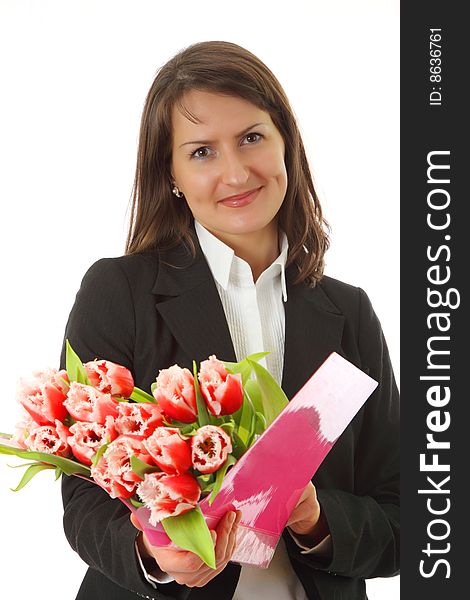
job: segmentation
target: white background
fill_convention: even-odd
[[[326,274],[365,288],[382,323],[398,380],[399,350],[399,12],[398,0],[314,1],[266,2],[253,0],[189,2],[132,1],[0,0],[1,108],[0,112],[1,220],[0,250],[2,293],[0,358],[3,396],[0,430],[13,432],[19,412],[14,400],[16,378],[39,367],[57,366],[65,324],[82,277],[88,267],[98,258],[123,254],[140,119],[144,98],[158,68],[180,49],[198,40],[221,39],[236,42],[258,55],[277,76],[289,96],[301,128],[324,211],[333,229]],[[10,597],[25,597],[33,592],[36,600],[73,600],[86,567],[70,548],[62,532],[60,488],[48,471],[39,475],[27,488],[15,494],[8,489],[15,486],[23,471],[6,467],[16,460],[0,456],[0,473],[2,590]],[[399,596],[399,578],[367,581],[370,600],[396,600]]]

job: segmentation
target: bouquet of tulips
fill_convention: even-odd
[[[20,490],[40,471],[53,469],[57,479],[61,474],[81,476],[101,486],[113,498],[120,498],[131,510],[144,506],[149,510],[149,522],[154,526],[160,522],[171,541],[180,547],[197,553],[206,563],[215,568],[214,551],[209,529],[197,502],[210,495],[208,503],[213,503],[227,472],[272,422],[288,403],[286,396],[267,370],[257,362],[268,353],[251,355],[238,363],[223,362],[212,355],[198,366],[193,361],[193,372],[177,365],[159,371],[149,393],[134,386],[132,374],[126,367],[104,360],[83,363],[66,340],[66,370],[49,369],[36,372],[18,382],[17,398],[25,412],[15,434],[0,434],[0,453],[14,455],[30,461],[16,491]]]

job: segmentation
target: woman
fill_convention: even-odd
[[[124,506],[93,485],[73,477],[63,478],[64,524],[68,541],[90,567],[77,598],[209,598],[247,600],[264,591],[273,599],[366,598],[364,578],[389,576],[398,573],[399,498],[398,483],[398,396],[386,344],[377,318],[364,291],[323,275],[324,254],[328,247],[327,227],[314,189],[302,141],[288,101],[278,81],[260,60],[239,46],[225,42],[205,42],[188,47],[163,66],[149,90],[142,118],[131,222],[125,257],[98,260],[85,275],[64,334],[84,361],[103,357],[129,367],[139,388],[149,389],[159,370],[175,363],[188,368],[212,354],[232,362],[250,353],[269,349],[265,364],[290,398],[332,351],[336,351],[378,380],[379,386],[330,452],[292,513],[268,570],[242,567],[231,562],[240,514],[227,513],[213,534],[218,569],[210,570],[193,553],[152,547]]]

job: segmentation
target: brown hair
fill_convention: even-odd
[[[312,287],[322,278],[324,267],[324,255],[329,246],[329,225],[323,217],[321,207],[314,186],[300,133],[286,94],[272,72],[251,52],[235,44],[222,41],[210,41],[191,45],[177,54],[160,69],[148,93],[142,115],[129,230],[126,245],[126,254],[130,254],[171,247],[184,241],[193,256],[195,255],[195,242],[191,228],[192,214],[185,201],[176,202],[172,190],[171,162],[172,150],[172,109],[176,105],[183,109],[182,100],[185,93],[193,89],[226,93],[245,99],[268,113],[282,136],[285,146],[285,162],[288,179],[287,191],[278,215],[278,225],[287,235],[289,246],[287,264],[294,262],[299,270],[294,283],[302,281]]]

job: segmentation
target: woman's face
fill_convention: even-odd
[[[287,175],[284,160],[284,142],[269,114],[247,101],[238,97],[196,90],[192,90],[183,97],[183,104],[199,122],[193,123],[174,106],[172,118],[173,131],[172,172],[175,183],[183,193],[194,218],[220,239],[225,242],[239,236],[277,230],[277,214],[283,202],[287,187]],[[175,197],[173,201],[185,201]]]

